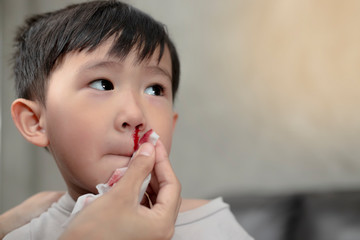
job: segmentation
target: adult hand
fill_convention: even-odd
[[[110,191],[99,198],[86,207],[73,219],[68,228],[61,237],[61,239],[138,239],[144,240],[149,239],[171,239],[174,233],[174,225],[177,217],[181,202],[180,192],[181,188],[180,184],[173,171],[170,164],[167,153],[162,143],[159,140],[155,147],[149,143],[144,143],[140,148],[131,162],[127,171],[125,174]],[[152,208],[141,205],[138,200],[140,188],[144,180],[153,169],[153,179],[151,182],[153,204]]]
[[[8,233],[18,228],[27,223],[32,219],[38,216],[49,208],[51,204],[57,201],[65,192],[41,192],[34,195],[15,207],[0,215],[0,240]]]

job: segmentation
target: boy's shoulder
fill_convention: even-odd
[[[221,197],[219,197],[212,200],[196,199],[183,199],[179,214],[175,224],[175,232],[173,240],[182,239],[198,239],[215,240],[219,239],[234,240],[254,240],[240,225],[231,211],[229,204],[225,203]]]

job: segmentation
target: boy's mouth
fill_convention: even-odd
[[[158,135],[151,129],[144,133],[140,139],[139,134],[139,130],[137,127],[134,131],[133,137],[134,141],[134,152],[137,151],[140,145],[146,142],[149,142],[155,145],[159,137],[159,135]],[[125,167],[121,168],[117,168],[113,173],[109,179],[107,183],[108,186],[112,186],[124,175],[127,168],[128,167]]]

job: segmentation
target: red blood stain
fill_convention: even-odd
[[[151,129],[147,131],[142,137],[139,142],[139,146],[140,145],[144,143],[149,141],[149,138],[153,131],[152,129]]]
[[[107,183],[110,187],[112,186],[119,181],[122,176],[124,175],[125,171],[124,169],[116,169],[113,173],[111,177],[110,178]]]
[[[136,127],[133,135],[134,145],[134,152],[137,151],[140,145],[146,142],[148,142],[149,138],[153,131],[152,129],[149,130],[145,133],[144,134],[141,138],[140,140],[139,137],[139,129],[140,128]]]
[[[139,127],[136,127],[134,131],[133,137],[134,143],[134,153],[139,147]]]

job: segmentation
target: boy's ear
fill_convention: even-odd
[[[42,107],[40,103],[33,101],[20,98],[15,100],[12,104],[11,108],[11,112],[13,120],[16,126],[25,139],[37,146],[42,147],[46,147],[49,143],[47,135],[45,131],[44,124],[42,119],[43,115]]]

